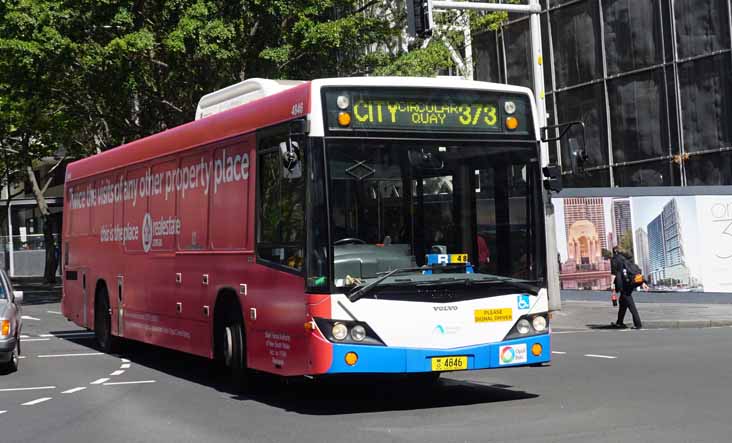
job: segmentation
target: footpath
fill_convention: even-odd
[[[62,287],[61,281],[59,278],[55,284],[51,284],[44,282],[42,278],[23,277],[21,278],[11,278],[13,289],[24,293],[23,305],[35,305],[57,303],[61,301]]]
[[[732,326],[732,294],[719,295],[691,294],[662,294],[642,292],[636,292],[633,296],[645,329],[670,328],[695,328],[719,326]],[[562,291],[562,310],[553,313],[551,322],[553,330],[604,329],[610,328],[610,323],[617,320],[618,307],[612,307],[609,292]],[[624,321],[627,326],[632,326],[632,316],[628,310]]]

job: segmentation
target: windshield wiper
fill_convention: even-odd
[[[438,264],[436,265],[410,268],[398,268],[390,271],[373,281],[363,286],[358,286],[354,287],[354,290],[347,295],[348,298],[352,303],[362,298],[375,288],[382,282],[388,278],[396,274],[429,270],[450,269],[457,267],[465,267],[465,264]]]

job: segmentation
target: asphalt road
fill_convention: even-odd
[[[246,398],[228,393],[225,380],[203,359],[143,345],[126,346],[119,357],[97,353],[90,336],[64,320],[56,303],[24,306],[25,324],[21,369],[17,373],[0,376],[0,442],[20,442],[258,442],[555,442],[729,442],[732,377],[728,367],[732,360],[732,328],[623,331],[607,330],[564,331],[553,335],[553,362],[547,366],[447,374],[436,387],[428,389],[391,380],[366,380],[356,384],[344,381],[284,383],[266,378],[260,380],[260,392]]]

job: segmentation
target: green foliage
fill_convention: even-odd
[[[631,230],[627,230],[619,236],[618,246],[619,250],[627,256],[631,258],[633,257],[633,238]]]
[[[71,157],[82,157],[190,121],[200,96],[247,78],[260,77],[304,80],[321,77],[364,75],[409,75],[432,76],[453,65],[444,41],[434,37],[428,46],[408,51],[403,35],[406,9],[402,1],[325,0],[155,0],[144,2],[128,0],[18,0],[0,3],[0,143],[22,154],[6,152],[5,164],[18,168],[63,147]],[[451,43],[461,49],[461,33],[448,30]]]
[[[438,71],[447,69],[453,65],[447,48],[441,42],[432,42],[425,48],[412,50],[401,55],[390,63],[380,67],[375,70],[375,75],[414,76],[434,76]]]

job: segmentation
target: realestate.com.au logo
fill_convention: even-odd
[[[151,249],[152,243],[153,231],[152,218],[149,213],[145,213],[142,226],[142,242],[143,250],[147,253]]]

